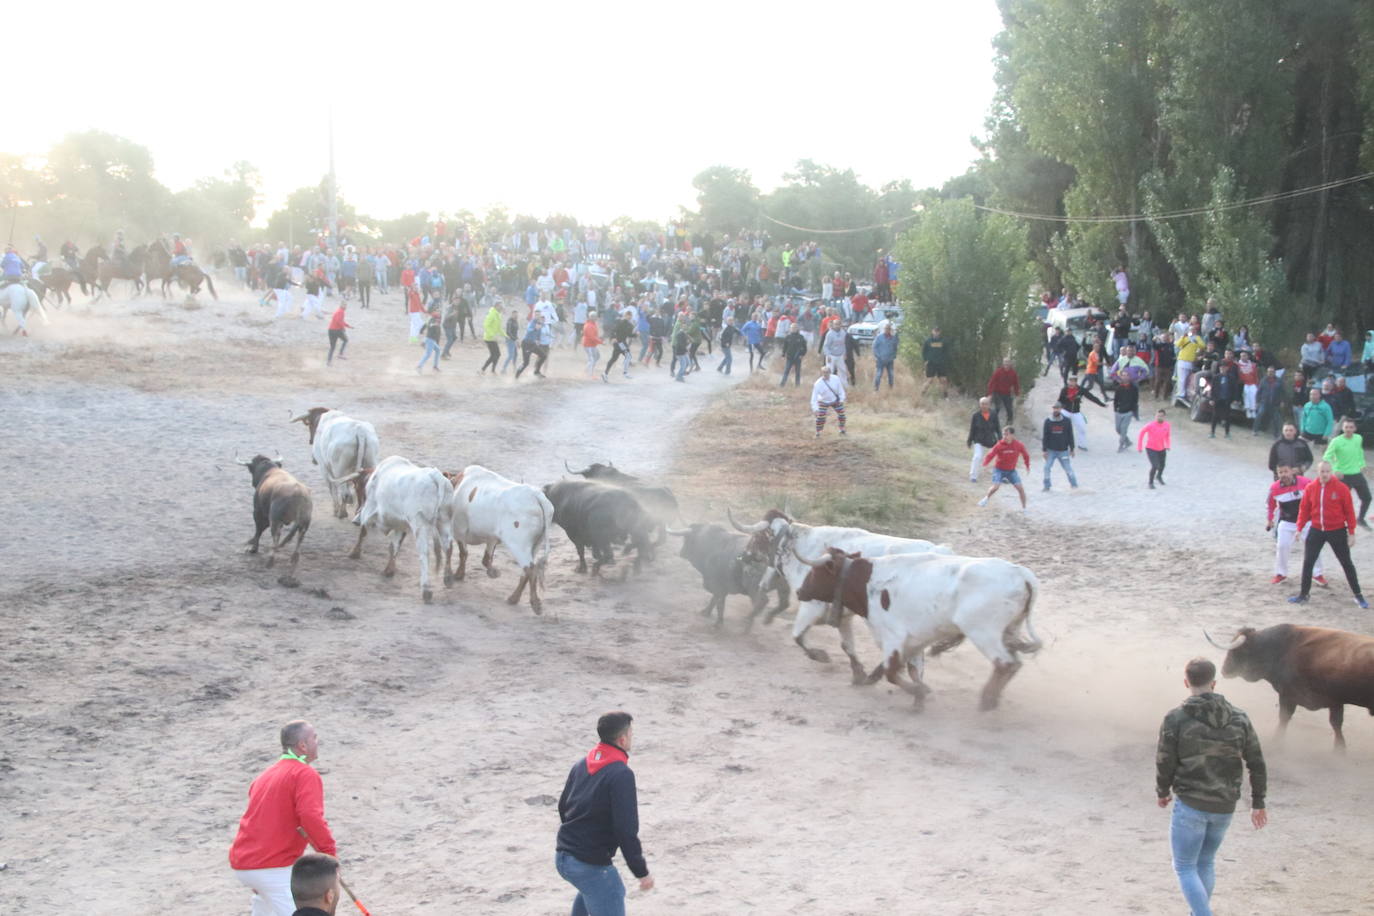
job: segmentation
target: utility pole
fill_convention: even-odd
[[[337,248],[338,238],[337,190],[334,160],[334,147],[332,109],[332,102],[328,108],[329,167],[329,219],[328,238],[330,247]]]

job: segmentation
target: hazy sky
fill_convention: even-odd
[[[341,193],[363,212],[384,218],[418,210],[482,210],[497,204],[539,216],[562,211],[595,222],[622,215],[662,220],[694,201],[691,177],[713,163],[747,168],[766,191],[801,157],[855,170],[872,186],[900,177],[925,187],[962,172],[976,155],[968,139],[981,131],[993,88],[990,42],[1000,26],[994,0],[808,3],[496,2],[492,3],[328,3],[107,4],[104,13],[85,12],[53,40],[9,42],[7,72],[29,74],[36,92],[13,112],[3,141],[6,152],[41,153],[67,132],[98,127],[151,148],[160,181],[177,190],[238,160],[251,161],[263,174],[263,211],[270,211],[294,188],[315,183],[328,168],[327,109],[333,99],[336,167]]]

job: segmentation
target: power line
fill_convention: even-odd
[[[1074,216],[1030,213],[974,204],[974,209],[1021,219],[1070,223],[1121,223],[1125,222],[1171,220],[1268,204],[1326,191],[1374,178],[1374,171],[1315,185],[1283,192],[1275,192],[1244,200],[1224,204],[1199,206],[1155,214],[1137,214]],[[890,228],[920,215],[918,211],[888,222],[861,227],[841,229],[825,229],[797,226],[775,218],[767,214],[761,214],[764,218],[783,227],[810,234],[848,234]]]

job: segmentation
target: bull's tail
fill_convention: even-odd
[[[1038,594],[1038,583],[1032,575],[1024,583],[1026,597],[1022,612],[1016,617],[1008,627],[1004,637],[1007,648],[1014,652],[1027,654],[1036,652],[1043,648],[1043,641],[1039,639],[1034,630],[1031,619],[1032,613]],[[1014,632],[1023,622],[1028,640],[1019,639]]]
[[[202,271],[202,273],[209,291],[214,299],[218,302],[218,297],[213,282],[213,280],[209,273]]]

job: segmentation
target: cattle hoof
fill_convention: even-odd
[[[425,604],[431,604],[433,600],[433,591],[427,588],[422,590],[422,599]]]
[[[984,712],[996,709],[998,705],[998,699],[990,699],[985,697],[980,700],[979,709]]]
[[[542,603],[532,603],[531,608],[534,614],[538,616],[542,616]]]
[[[445,573],[443,580],[445,586],[448,587],[452,585],[454,580],[453,574],[449,573]]]
[[[266,565],[269,569],[273,567],[275,563],[275,556],[271,556],[268,560]]]
[[[347,558],[354,560],[360,559],[360,550],[356,549],[347,554]]]
[[[382,571],[383,578],[389,578],[394,577],[397,571],[393,568],[389,567]]]
[[[496,578],[500,576],[499,570],[491,567],[487,567],[485,571],[488,578]]]
[[[819,649],[805,649],[808,658],[814,661],[822,663],[829,663],[831,659],[827,652]]]

